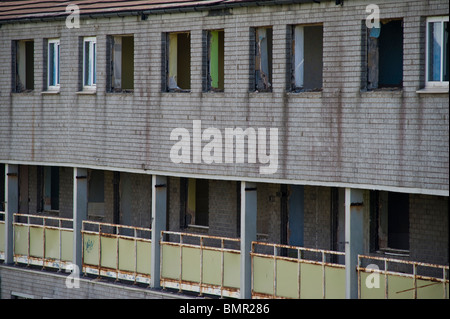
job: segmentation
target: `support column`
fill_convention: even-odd
[[[82,228],[82,221],[87,219],[88,194],[87,173],[87,168],[74,168],[74,172],[73,203],[73,264],[77,266],[81,274],[82,268],[82,258],[83,246],[81,230]]]
[[[13,229],[13,225],[14,213],[18,212],[19,197],[18,190],[19,192],[18,174],[19,170],[18,165],[5,164],[5,240],[5,264],[10,264],[14,263],[13,241],[14,241]]]
[[[363,190],[345,188],[345,256],[346,278],[346,299],[358,299],[358,280],[356,266],[357,268],[358,256],[359,254],[363,254],[364,250],[363,225],[364,206],[363,199]]]
[[[252,241],[256,241],[257,203],[257,192],[255,183],[241,182],[241,253],[240,295],[241,299],[251,299],[251,258],[250,254]]]
[[[167,199],[167,177],[154,175],[152,177],[152,230],[151,253],[151,279],[150,286],[153,288],[160,288],[160,243],[161,231],[166,230],[166,221]]]

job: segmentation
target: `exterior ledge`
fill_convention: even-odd
[[[59,89],[57,90],[51,90],[43,91],[39,94],[44,95],[56,95],[60,94],[60,90]]]
[[[449,87],[426,87],[422,89],[416,91],[416,93],[421,94],[448,94],[449,92]]]
[[[87,90],[77,91],[76,94],[79,95],[96,95],[97,91],[96,90],[86,89]]]

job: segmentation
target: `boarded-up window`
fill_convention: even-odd
[[[272,28],[271,27],[259,27],[255,29],[255,58],[254,62],[255,70],[255,90],[262,92],[270,92],[272,88]]]
[[[292,68],[292,91],[298,92],[307,91],[320,90],[322,86],[323,54],[323,26],[319,25],[307,26],[298,25],[293,27],[292,42],[292,58],[291,62]]]
[[[191,75],[190,70],[191,66],[190,64],[191,56],[190,52],[191,50],[190,32],[181,32],[179,33],[168,33],[166,41],[167,45],[167,53],[165,58],[167,63],[166,74],[167,87],[168,91],[177,91],[181,92],[190,90],[190,79]]]
[[[15,92],[30,91],[34,89],[34,41],[30,40],[22,40],[18,41],[15,41],[13,45],[14,45],[13,50],[15,50],[15,59],[14,63],[15,75]]]
[[[403,22],[400,20],[393,20],[385,21],[381,20],[380,28],[372,28],[367,30],[368,35],[367,50],[367,89],[371,89],[395,87],[401,87],[403,78]]]
[[[119,92],[124,91],[130,91],[134,89],[134,36],[110,36],[110,50],[111,54],[110,57],[111,91]]]
[[[207,56],[206,60],[207,64],[207,90],[210,91],[219,91],[219,92],[224,90],[224,30],[213,30],[207,32]]]

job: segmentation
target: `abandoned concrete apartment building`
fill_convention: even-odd
[[[0,2],[0,298],[166,298],[188,294],[241,298],[449,298],[449,109],[448,0],[417,1],[352,0],[328,1],[293,0],[73,1],[42,1]],[[227,128],[233,129],[231,158],[224,148]],[[379,12],[379,24],[368,25],[368,15]],[[78,287],[67,286],[68,277],[79,274]],[[187,132],[188,144],[179,142],[187,135],[172,133]],[[378,275],[378,288],[369,276]],[[260,171],[270,164],[276,169]]]

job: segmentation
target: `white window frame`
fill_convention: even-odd
[[[59,90],[60,86],[60,39],[50,39],[48,40],[47,51],[48,58],[47,61],[47,81],[48,89],[51,90]],[[56,78],[56,82],[54,86],[50,82],[50,75],[53,70],[50,69],[51,62],[50,59],[50,45],[51,45],[54,44],[55,46],[55,51],[53,64],[56,70],[55,69]]]
[[[444,42],[444,27],[443,29],[444,22],[449,22],[449,16],[441,16],[437,17],[428,17],[426,20],[426,37],[425,60],[425,88],[447,88],[448,90],[449,85],[449,81],[443,81],[443,76],[444,46],[442,45]],[[433,22],[442,22],[441,55],[440,81],[428,81],[429,61],[429,47],[430,43],[429,34],[429,23]]]
[[[96,37],[84,37],[83,42],[83,49],[82,47],[83,53],[83,89],[96,89],[96,55],[97,57],[96,48]],[[88,63],[92,70],[90,70],[89,81],[87,81],[91,84],[85,84],[86,74],[85,75],[86,69],[86,63]],[[86,57],[85,47],[87,42],[89,43],[89,57]]]

